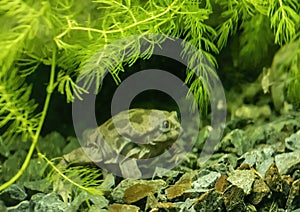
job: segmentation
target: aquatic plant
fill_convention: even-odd
[[[106,70],[112,75],[116,83],[120,83],[119,73],[125,71],[124,65],[132,65],[139,59],[146,59],[151,57],[154,45],[159,45],[166,37],[162,36],[160,40],[143,39],[145,35],[158,33],[168,36],[180,37],[198,48],[198,52],[190,55],[188,48],[184,48],[182,54],[191,64],[205,56],[213,66],[217,67],[216,55],[227,45],[230,38],[241,32],[239,40],[242,48],[235,50],[240,56],[240,61],[250,60],[256,63],[261,63],[261,57],[269,52],[269,45],[277,45],[282,46],[294,41],[299,43],[300,7],[297,0],[239,0],[222,1],[218,0],[137,0],[133,1],[129,0],[45,0],[41,1],[25,0],[1,0],[0,5],[0,44],[1,48],[0,59],[0,128],[5,130],[3,137],[14,142],[13,137],[20,134],[24,141],[31,141],[31,146],[27,156],[21,168],[11,180],[0,186],[1,191],[13,183],[22,175],[28,164],[36,148],[37,143],[49,109],[50,100],[55,89],[65,96],[67,102],[72,102],[75,96],[79,98],[89,88],[91,81],[95,81],[100,86]],[[201,110],[206,111],[208,106],[207,79],[194,77],[196,73],[201,73],[204,77],[209,70],[203,63],[186,72],[186,82],[190,87],[190,92],[193,93]],[[39,69],[45,72],[49,72],[49,82],[45,91],[46,95],[42,111],[37,111],[37,106],[31,95],[31,86],[26,79]],[[100,55],[91,66],[87,68],[88,62],[93,55],[100,49],[117,40],[129,36],[138,34],[141,38],[127,45],[115,47],[118,52],[131,52],[132,57],[126,60],[113,52],[106,51],[106,55]],[[293,77],[289,84],[289,94],[291,98],[300,98],[293,93],[300,88],[299,77],[299,44],[297,56],[286,72]],[[85,81],[82,86],[77,85],[75,79],[79,75],[84,77]],[[149,47],[141,52],[140,47],[145,41]],[[106,66],[98,66],[96,61],[100,61]]]

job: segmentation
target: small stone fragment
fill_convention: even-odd
[[[237,163],[237,156],[233,154],[217,153],[212,154],[214,155],[209,156],[209,158],[201,157],[199,157],[198,162],[199,165],[202,169],[206,169],[210,170],[215,171],[221,174],[221,175],[225,175],[229,172],[235,168],[232,167],[236,167]]]
[[[191,178],[187,178],[185,179],[181,179],[173,185],[166,189],[165,191],[168,199],[172,199],[180,196],[184,194],[187,190],[191,189],[192,181],[192,179]]]
[[[175,204],[171,202],[159,202],[157,205],[158,208],[169,209],[173,208],[177,208],[176,204]]]
[[[252,144],[248,141],[246,140],[246,136],[245,131],[239,129],[235,129],[230,132],[219,142],[215,148],[216,151],[226,152],[231,153],[233,153],[239,156],[240,156],[250,149],[252,146]]]
[[[7,208],[7,211],[10,212],[19,212],[30,211],[30,202],[27,200],[23,200],[25,201],[20,202],[18,205]]]
[[[7,207],[8,206],[13,206],[19,203],[24,200],[27,196],[27,195],[24,190],[24,188],[16,184],[13,184],[6,189],[0,193],[0,200],[4,201]]]
[[[237,187],[242,188],[245,193],[246,194],[250,194],[252,187],[252,185],[256,177],[255,173],[251,170],[234,170],[229,176],[227,179],[228,181],[234,185],[239,186]]]
[[[280,177],[282,178],[282,180],[289,186],[291,186],[294,180],[290,175],[284,175]]]
[[[39,193],[37,194],[32,196],[31,200],[32,208],[33,206],[33,211],[46,211],[65,212],[68,207],[67,203],[62,202],[57,194],[53,193],[46,194],[46,195]]]
[[[279,171],[275,163],[273,163],[266,172],[265,175],[265,181],[271,190],[277,192],[282,192],[283,190],[283,184],[281,176],[279,173]]]
[[[99,210],[107,207],[109,203],[109,202],[104,196],[94,195],[85,191],[81,191],[78,195],[76,195],[72,202],[69,204],[70,208],[70,211],[79,211],[80,206],[86,202],[88,200],[94,207],[94,209],[98,209]]]
[[[120,182],[116,188],[115,187],[111,193],[111,195],[114,200],[115,201],[119,203],[124,203],[125,197],[125,193],[125,191],[133,186],[138,185],[148,186],[152,188],[154,193],[159,193],[162,188],[166,186],[166,185],[165,181],[161,180],[140,180],[132,179],[128,178]],[[128,195],[129,194],[126,194],[127,196],[126,198],[130,198]],[[132,198],[131,201],[133,201]]]
[[[228,176],[227,175],[223,175],[221,176],[217,179],[217,180],[215,184],[215,188],[218,192],[223,193],[225,191],[227,187],[231,185],[227,180]]]
[[[149,193],[147,197],[147,199],[145,209],[146,210],[148,211],[150,208],[151,210],[157,208],[158,202],[158,198],[154,196],[154,195],[153,193]]]
[[[262,178],[261,174],[249,164],[244,164],[246,163],[242,164],[236,169],[239,170],[247,170],[252,171],[255,175],[257,177]]]
[[[292,176],[293,180],[295,180],[300,179],[300,170],[298,169],[295,171],[294,172]]]
[[[184,202],[177,202],[173,203],[179,208],[180,208],[180,211],[183,211],[196,212],[194,208],[195,200],[196,199],[190,198],[186,198]]]
[[[211,187],[212,189],[216,181],[221,175],[220,173],[212,171],[207,170],[203,170],[197,175],[197,179],[192,183],[192,187],[194,191],[201,192],[205,192],[209,190]]]
[[[49,187],[51,187],[51,181],[50,183],[49,179],[41,179],[43,180],[28,181],[23,183],[24,187],[28,190],[32,192],[36,192],[36,191],[45,193],[49,192]]]
[[[275,156],[275,162],[278,168],[280,174],[284,175],[285,174],[293,174],[289,172],[298,169],[300,169],[300,150],[296,150],[296,151],[288,153],[283,153]]]
[[[189,194],[192,192],[192,183],[194,178],[198,172],[199,171],[191,171],[193,172],[188,172],[182,176],[181,177],[176,183],[165,190],[166,195],[168,199],[173,199],[173,198],[181,196],[189,190],[190,191],[186,193]]]
[[[139,212],[140,210],[140,208],[136,206],[133,205],[119,204],[116,203],[111,205],[108,208],[108,212],[125,212],[123,211],[130,212]]]
[[[203,194],[195,201],[194,208],[197,211],[202,212],[211,211],[220,212],[225,211],[224,204],[224,199],[221,193],[213,189],[212,189],[207,192]]]
[[[244,164],[249,164],[254,167],[255,167],[262,177],[264,177],[264,175],[267,170],[274,161],[273,155],[275,151],[275,149],[271,146],[267,146],[247,152],[240,157],[239,160],[240,161]]]
[[[88,210],[88,212],[106,212],[109,210],[100,208],[99,207],[95,205],[91,205]]]
[[[292,134],[289,138],[288,136],[285,140],[285,144],[286,148],[293,151],[298,150],[300,149],[300,133],[294,133],[296,134]]]
[[[270,193],[270,189],[269,188],[262,178],[258,178],[257,180],[256,178],[253,184],[251,194],[249,195],[249,199],[252,205],[258,205],[264,198],[265,197]]]
[[[21,149],[17,150],[14,154],[9,156],[3,163],[1,161],[1,176],[2,182],[4,181],[8,181],[16,174],[17,170],[19,170],[22,165],[27,154],[27,152],[25,148],[23,149],[25,150]],[[19,142],[21,143],[20,146],[24,144],[22,143],[30,143],[28,142]],[[17,145],[13,145],[15,146],[19,146],[19,144]]]
[[[239,188],[239,187],[235,185],[231,185],[225,190],[223,195],[224,199],[224,203],[226,208],[226,211],[230,212],[237,211],[244,211],[246,210],[246,206],[244,202],[244,198],[245,194],[242,188]]]
[[[145,197],[150,193],[155,193],[153,186],[142,184],[136,184],[126,189],[124,193],[124,202],[127,203],[132,203],[136,202]]]
[[[300,179],[299,179],[295,181],[294,181],[291,187],[287,201],[286,205],[286,209],[289,211],[293,210],[297,208],[300,208]]]

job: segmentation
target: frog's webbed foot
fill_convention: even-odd
[[[142,174],[137,164],[136,159],[131,158],[123,161],[119,164],[120,166],[120,168],[123,178],[141,178],[142,176]]]

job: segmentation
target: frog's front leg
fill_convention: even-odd
[[[88,156],[85,151],[81,148],[78,148],[74,150],[67,154],[63,155],[63,159],[60,162],[60,164],[67,164],[71,163],[75,164],[79,164],[83,165],[92,163],[91,159]]]

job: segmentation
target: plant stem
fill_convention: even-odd
[[[38,153],[38,156],[43,159],[50,165],[52,169],[56,171],[65,181],[67,181],[80,189],[85,191],[91,193],[90,190],[90,188],[88,188],[79,184],[80,183],[77,183],[64,174],[63,171],[62,171],[55,166],[46,156],[40,153]],[[104,193],[104,189],[103,191],[99,189],[97,189],[99,195],[103,195]]]
[[[56,49],[55,47],[52,53],[52,60],[50,76],[49,84],[47,88],[47,94],[42,112],[38,127],[35,133],[32,137],[32,142],[30,148],[24,161],[21,167],[15,175],[8,181],[0,186],[0,191],[4,190],[5,189],[17,181],[23,174],[27,168],[35,148],[36,148],[40,134],[42,128],[44,123],[49,106],[50,100],[55,86],[54,85],[55,70],[56,62]]]
[[[283,20],[285,17],[285,12],[283,8],[283,5],[282,0],[279,0],[280,7],[282,10],[281,9],[282,13],[281,11],[282,15]]]

